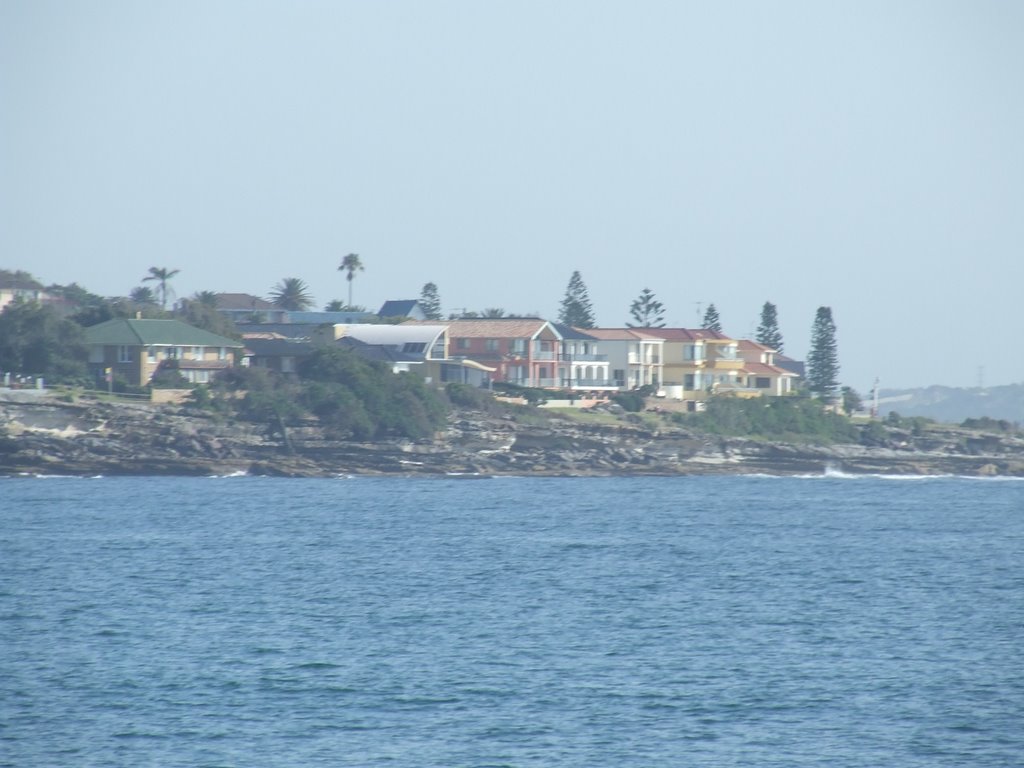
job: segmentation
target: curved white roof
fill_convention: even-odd
[[[401,346],[407,343],[423,343],[428,344],[428,350],[447,329],[447,325],[423,325],[403,324],[399,325],[377,324],[352,324],[338,327],[336,334],[338,338],[347,336],[371,345],[392,346]]]

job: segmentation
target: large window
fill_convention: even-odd
[[[122,363],[126,363],[131,362],[131,351],[129,346],[123,345],[118,346],[118,362]]]
[[[485,339],[485,349],[490,352],[497,352],[499,349],[499,341],[496,339]]]

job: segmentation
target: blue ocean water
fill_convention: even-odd
[[[703,477],[699,478],[496,479],[20,478],[0,481],[0,766],[1024,766],[1024,481],[957,479]]]

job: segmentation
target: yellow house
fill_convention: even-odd
[[[677,399],[690,400],[704,400],[713,392],[738,389],[745,380],[742,374],[744,361],[739,352],[739,342],[719,332],[707,329],[658,328],[643,328],[644,332],[661,338],[664,342],[663,353],[664,389]]]

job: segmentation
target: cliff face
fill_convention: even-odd
[[[701,435],[669,426],[654,430],[641,424],[587,425],[555,419],[536,424],[524,424],[507,417],[488,417],[471,413],[454,413],[445,432],[428,441],[391,440],[365,444],[332,440],[314,425],[289,428],[287,437],[260,425],[241,422],[223,423],[196,411],[147,404],[71,403],[41,398],[26,402],[0,402],[0,475],[29,474],[100,475],[219,475],[237,473],[290,476],[329,476],[341,474],[529,474],[563,476],[634,474],[664,475],[765,473],[772,474],[819,473],[829,470],[860,473],[986,475],[1024,476],[1024,439],[996,435],[971,435],[959,430],[929,432],[927,437],[897,435],[888,447],[797,445]]]

